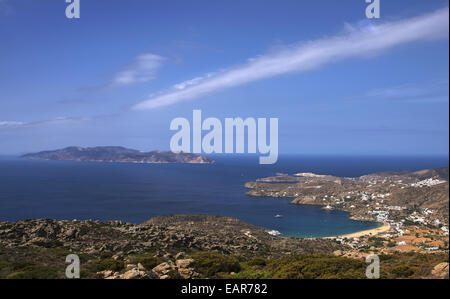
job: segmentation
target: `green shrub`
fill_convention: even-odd
[[[35,266],[29,266],[24,268],[17,272],[15,272],[7,276],[8,279],[56,279],[60,278],[58,275],[58,270],[54,268],[34,265]]]
[[[265,271],[246,270],[241,272],[240,272],[233,275],[229,275],[225,278],[234,279],[272,279],[273,277],[273,273]]]
[[[163,262],[160,258],[152,256],[146,255],[137,255],[131,257],[131,262],[132,264],[136,264],[140,263],[146,268],[144,269],[150,270],[157,266],[158,265]]]
[[[390,241],[387,245],[387,247],[395,247],[396,245],[397,244],[393,241]]]
[[[33,243],[37,246],[45,248],[59,248],[63,246],[63,243],[61,241],[55,240],[47,240],[43,241],[40,241]]]
[[[267,265],[267,261],[265,259],[261,258],[257,258],[250,260],[247,264],[250,266],[258,266],[263,267]]]
[[[168,275],[170,279],[183,279],[183,278],[179,273],[177,270],[170,270],[167,275]]]
[[[340,279],[361,278],[365,278],[365,273],[366,265],[361,261],[341,257],[318,255],[314,255],[310,256],[300,256],[289,258],[279,261],[274,261],[271,267],[272,267],[274,274],[273,278],[280,279]]]
[[[195,270],[204,276],[209,278],[214,277],[219,273],[224,272],[224,273],[237,272],[241,271],[241,267],[238,260],[234,257],[218,253],[212,252],[200,252],[191,256],[194,260],[194,266]]]
[[[88,266],[88,271],[94,273],[107,270],[115,271],[115,272],[123,270],[125,265],[123,261],[116,260],[109,258],[111,259],[107,259],[97,260]]]
[[[4,260],[0,260],[0,271],[5,270],[3,269],[8,269],[12,268],[12,263]]]
[[[411,267],[404,265],[400,266],[398,266],[392,269],[392,273],[396,276],[402,278],[407,278],[413,275],[415,272]]]

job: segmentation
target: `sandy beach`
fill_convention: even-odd
[[[391,229],[390,224],[386,223],[383,224],[383,225],[379,227],[374,229],[366,230],[354,233],[337,236],[329,237],[325,238],[327,239],[346,238],[358,238],[364,236],[374,236],[379,234],[388,232]]]

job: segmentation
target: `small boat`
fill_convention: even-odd
[[[277,218],[283,218],[283,216],[278,214],[274,217]]]
[[[282,234],[278,231],[276,230],[270,230],[272,231],[268,231],[267,233],[273,236],[278,236]]]

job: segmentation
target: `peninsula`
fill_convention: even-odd
[[[411,172],[383,172],[351,178],[309,173],[299,173],[291,175],[283,174],[272,177],[262,178],[244,185],[249,189],[247,195],[280,198],[292,198],[292,204],[318,205],[327,210],[342,210],[348,212],[353,220],[379,222],[383,225],[375,229],[341,236],[335,236],[334,239],[357,250],[366,249],[378,249],[383,252],[408,252],[415,251],[424,253],[435,252],[448,252],[449,224],[449,167],[435,168]]]

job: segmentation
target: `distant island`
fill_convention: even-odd
[[[31,153],[23,155],[22,158],[46,160],[84,161],[91,162],[117,162],[140,163],[183,163],[204,164],[213,163],[214,161],[204,156],[188,153],[175,153],[168,151],[158,151],[144,152],[133,149],[117,146],[81,147],[72,146],[62,149],[50,151],[44,151],[36,153]]]

